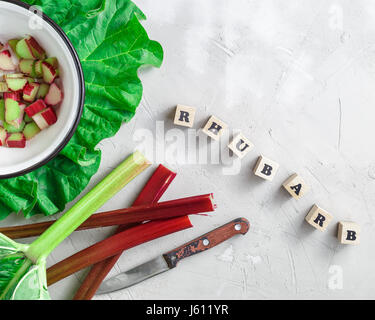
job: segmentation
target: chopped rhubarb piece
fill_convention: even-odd
[[[7,79],[20,79],[24,78],[24,74],[20,73],[13,73],[11,74],[5,74],[4,77],[5,81]]]
[[[12,99],[9,99],[9,98],[5,100],[5,121],[8,123],[13,125],[13,122],[17,120],[20,117],[21,113],[20,103]]]
[[[27,79],[23,78],[7,78],[6,81],[7,84],[9,89],[14,92],[23,90],[27,83],[28,83]]]
[[[0,53],[0,69],[4,71],[12,71],[16,70],[17,66],[13,63],[11,56],[11,54],[9,50],[5,50],[1,52]]]
[[[12,50],[15,55],[19,58],[18,53],[17,55],[16,48],[17,44],[19,41],[19,39],[12,39],[8,41],[8,44],[9,46]]]
[[[26,40],[27,39],[22,39],[17,43],[16,48],[16,52],[19,57],[25,59],[38,59],[36,58],[38,57],[34,56],[33,51],[30,45]]]
[[[30,83],[26,85],[23,91],[23,99],[28,102],[32,102],[34,101],[39,89],[40,85],[39,83]]]
[[[12,133],[10,134],[9,134],[6,140],[6,145],[10,148],[25,148],[26,144],[26,140],[24,135],[22,134],[24,133]]]
[[[58,59],[55,57],[51,57],[44,60],[44,61],[48,63],[54,67],[56,70],[59,66]]]
[[[24,129],[25,125],[25,121],[22,121],[20,125],[17,127],[13,125],[9,124],[6,122],[3,123],[4,129],[9,133],[21,133]]]
[[[45,109],[47,109],[47,105],[45,103],[42,99],[40,99],[35,102],[27,107],[26,106],[25,113],[30,117],[32,117],[38,113]]]
[[[36,77],[35,66],[36,61],[31,59],[21,59],[19,63],[19,67],[21,71],[21,72],[34,78]]]
[[[60,76],[59,75],[59,66],[58,59],[55,57],[51,57],[46,59],[43,61],[49,64],[54,68],[56,73],[56,77]]]
[[[0,93],[3,93],[8,91],[9,90],[7,85],[6,82],[0,82]]]
[[[25,40],[29,47],[31,48],[33,56],[37,59],[44,59],[46,56],[45,50],[41,47],[37,41],[32,36],[28,36]]]
[[[25,113],[24,115],[24,119],[25,123],[28,123],[33,122],[32,118],[30,117]]]
[[[62,101],[63,97],[62,91],[60,89],[55,83],[52,83],[50,86],[48,93],[45,98],[44,101],[45,101],[47,105],[54,106],[58,104]]]
[[[35,83],[35,79],[31,77],[25,77],[26,81],[27,79],[28,84]],[[38,84],[40,85],[39,82]]]
[[[24,126],[23,116],[24,118],[24,112],[26,105],[24,104],[19,103],[20,113],[18,118],[8,123],[9,124],[15,127],[16,128],[20,128],[23,124]]]
[[[55,123],[56,123],[57,119],[56,115],[54,111],[51,107],[48,108],[34,115],[32,118],[41,130],[43,130],[52,125]]]
[[[47,62],[43,61],[42,63],[43,77],[44,82],[48,83],[49,84],[53,83],[57,76],[57,74],[55,68]]]
[[[41,130],[40,129],[36,124],[35,122],[31,122],[31,123],[26,124],[25,129],[24,127],[23,133],[26,139],[26,140],[30,140],[36,136]]]
[[[4,99],[0,99],[0,121],[5,121],[5,101]]]
[[[6,144],[7,132],[4,128],[0,126],[0,146],[5,146]]]
[[[39,99],[41,98],[44,99],[48,93],[50,85],[48,84],[43,83],[39,85],[41,86],[40,87],[38,91],[37,96],[36,98]]]
[[[43,76],[42,64],[43,60],[37,60],[35,63],[34,70],[35,68],[35,76],[38,78],[42,78]]]
[[[11,99],[19,102],[21,99],[20,92],[5,92],[4,95],[4,100],[9,99]]]

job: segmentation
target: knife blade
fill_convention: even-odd
[[[96,294],[102,294],[120,290],[130,287],[143,281],[174,268],[177,266],[178,262],[185,258],[207,250],[212,248],[229,239],[238,234],[246,235],[250,227],[250,224],[248,220],[244,218],[238,218],[203,235],[183,245],[164,254],[104,281],[99,288]]]

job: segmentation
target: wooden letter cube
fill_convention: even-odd
[[[196,108],[181,105],[177,105],[176,110],[176,112],[174,120],[174,124],[187,127],[192,127],[194,123]]]
[[[219,140],[224,131],[228,128],[227,124],[222,121],[214,116],[210,116],[212,117],[210,118],[205,126],[202,131],[207,135],[215,140]]]
[[[286,180],[283,184],[283,187],[287,190],[290,195],[297,199],[301,198],[308,190],[309,189],[308,187],[302,178],[297,174],[294,174]]]
[[[333,218],[329,213],[318,206],[314,205],[309,212],[305,218],[306,221],[312,226],[321,231],[325,231],[327,227]]]
[[[241,134],[238,134],[232,141],[228,146],[230,150],[232,150],[234,154],[236,154],[240,159],[244,158],[246,154],[252,150],[254,146],[248,139]]]
[[[253,170],[254,174],[266,180],[271,181],[272,181],[276,174],[278,170],[279,166],[279,164],[272,160],[268,159],[264,156],[260,156]]]
[[[338,223],[338,234],[337,236],[341,244],[351,244],[356,245],[360,243],[360,226],[356,223],[352,222],[342,221]]]

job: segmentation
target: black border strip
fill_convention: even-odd
[[[73,58],[78,76],[79,86],[79,109],[73,126],[67,135],[59,146],[45,159],[30,167],[20,171],[10,174],[4,175],[0,175],[0,180],[10,178],[17,177],[26,174],[35,170],[46,164],[51,160],[56,157],[67,144],[70,140],[75,132],[77,128],[81,118],[83,110],[85,98],[85,85],[84,76],[80,60],[76,51],[72,44],[65,33],[53,20],[43,13],[42,14],[43,20],[53,27],[60,36],[65,43],[69,50]],[[29,11],[31,6],[25,3],[18,0],[0,0],[1,1],[10,3],[24,8]]]

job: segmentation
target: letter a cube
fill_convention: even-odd
[[[356,245],[360,243],[360,227],[357,223],[345,221],[340,221],[338,224],[338,232],[337,237],[341,244],[351,244]]]
[[[174,124],[187,127],[193,127],[195,118],[196,108],[187,106],[179,105],[177,105],[176,110],[174,121]]]
[[[278,170],[279,166],[279,164],[274,161],[267,158],[263,156],[260,156],[253,170],[254,174],[257,176],[269,181],[272,181],[276,174]]]
[[[325,231],[327,227],[333,218],[329,213],[321,208],[315,204],[310,210],[305,219],[310,225],[317,229],[321,231]]]
[[[294,174],[286,180],[283,184],[283,186],[293,198],[298,199],[302,197],[308,190],[309,189],[307,185],[301,177],[297,174]]]

